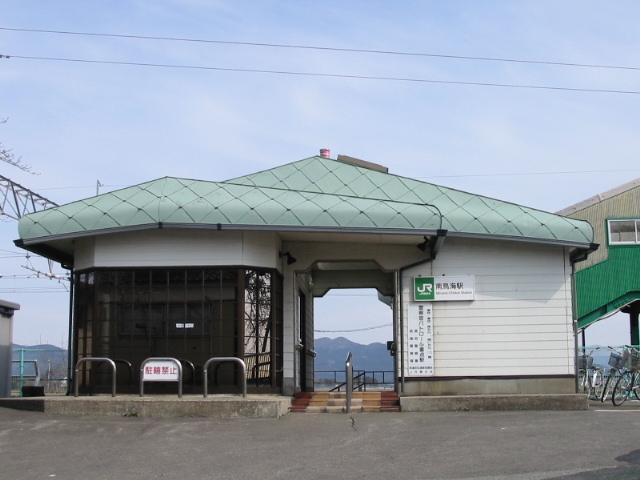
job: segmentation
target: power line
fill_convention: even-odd
[[[321,333],[349,333],[354,332],[365,331],[382,328],[391,326],[392,324],[393,323],[389,323],[381,325],[367,327],[363,328],[346,330],[314,330],[314,332]]]
[[[412,178],[417,179],[446,178],[484,177],[515,176],[548,175],[582,174],[605,173],[612,173],[633,172],[640,171],[640,169],[605,169],[601,170],[585,170],[563,171],[536,172],[504,173],[465,174],[445,175],[417,176],[412,176]],[[38,191],[59,190],[67,190],[91,188],[95,188],[95,185],[88,185],[84,186],[74,186],[52,187],[39,188]],[[119,184],[115,185],[102,185],[108,188],[126,188],[131,186],[131,184]],[[7,251],[11,253],[16,253],[17,256],[25,256],[18,252]],[[335,296],[352,296],[350,295],[331,294]]]
[[[41,293],[68,293],[68,290],[61,288],[35,287],[27,288],[0,288],[0,293],[7,294],[7,293],[16,294],[23,294],[30,293],[28,294]]]
[[[182,42],[217,44],[292,49],[300,49],[339,52],[421,57],[479,61],[500,62],[558,66],[573,67],[607,69],[640,70],[640,67],[592,64],[565,62],[542,61],[489,57],[468,56],[399,51],[344,48],[306,45],[277,44],[258,42],[247,42],[171,37],[100,33],[48,30],[0,27],[0,30],[39,33],[45,33],[67,35],[88,36],[135,39]]]
[[[540,172],[507,173],[498,173],[476,174],[467,174],[445,175],[436,175],[424,177],[412,177],[417,179],[436,178],[452,178],[475,177],[486,177],[509,176],[520,176],[543,175],[561,175],[568,174],[591,173],[605,173],[628,172],[633,172],[640,171],[640,169],[623,169],[617,170],[608,169],[604,170],[593,170],[571,171]]]
[[[178,69],[185,69],[244,73],[254,73],[299,76],[351,79],[360,80],[392,81],[401,82],[457,85],[525,89],[564,91],[588,93],[604,93],[634,95],[640,95],[640,91],[634,91],[565,87],[530,85],[507,84],[484,82],[476,82],[441,80],[395,77],[389,77],[339,74],[321,73],[252,69],[229,68],[202,66],[133,62],[96,60],[55,57],[43,57],[12,55],[4,55],[0,54],[0,58],[8,59],[13,58],[21,59],[66,62],[112,65],[150,67]]]

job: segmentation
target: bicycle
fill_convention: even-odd
[[[597,347],[588,354],[583,354],[578,357],[578,392],[587,394],[591,397],[598,399],[602,397],[604,389],[604,376],[602,367],[593,365],[593,353],[602,347]]]
[[[618,347],[607,347],[611,350],[608,365],[611,367],[608,372],[605,383],[602,395],[600,399],[602,403],[608,398],[609,394],[613,389],[619,378],[618,372],[623,369],[624,365],[623,359],[623,355],[617,351]]]
[[[617,382],[613,390],[612,397],[612,402],[614,406],[620,406],[625,402],[632,392],[636,398],[640,400],[640,351],[630,347],[624,351],[622,361],[625,366],[624,370]]]

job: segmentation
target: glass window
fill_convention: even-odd
[[[246,361],[249,386],[262,389],[276,389],[282,385],[282,279],[275,271],[209,267],[204,268],[117,269],[77,272],[75,277],[76,287],[74,321],[77,359],[88,356],[103,356],[129,363],[131,368],[129,377],[118,374],[118,379],[133,388],[138,386],[139,365],[145,358],[166,356],[188,361],[198,369],[211,357],[239,357]],[[238,369],[232,364],[224,364],[210,372],[210,384],[236,389]],[[89,375],[82,379],[82,388],[109,387],[102,377]],[[201,377],[193,377],[193,386],[201,387]],[[85,370],[94,370],[89,364]]]
[[[629,219],[631,220],[608,220],[609,232],[609,245],[624,244],[636,244],[640,243],[640,237],[639,233],[640,229],[640,220]]]

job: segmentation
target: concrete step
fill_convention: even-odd
[[[338,413],[346,411],[346,393],[342,392],[302,392],[295,395],[289,410],[290,413]],[[350,412],[400,412],[400,403],[399,398],[396,392],[353,392],[352,396]]]

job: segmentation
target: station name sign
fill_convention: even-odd
[[[465,301],[474,300],[475,288],[475,283],[474,276],[440,276],[438,277],[414,277],[414,301],[423,301],[427,302],[440,301]]]

